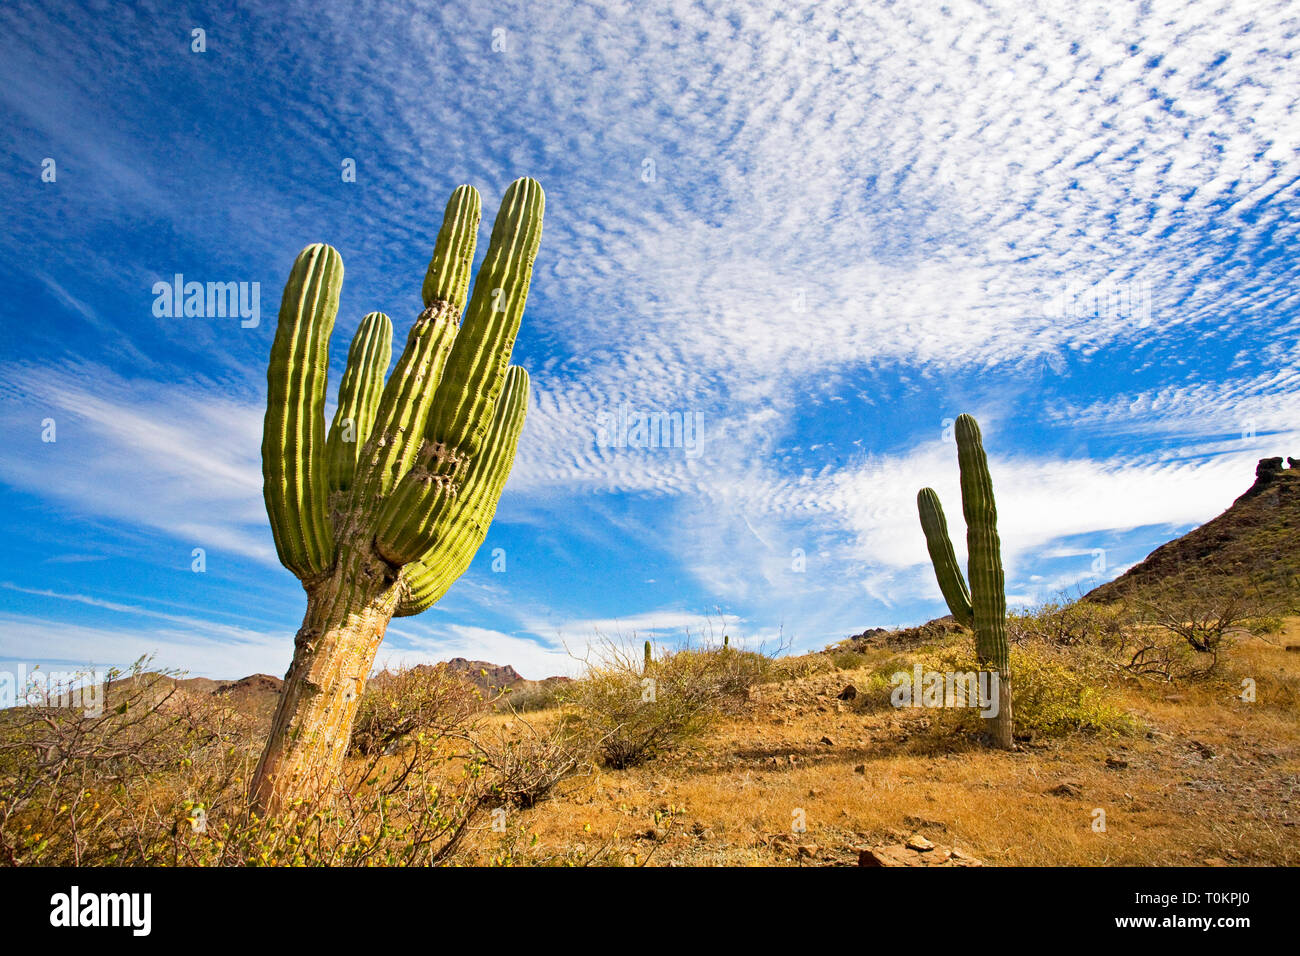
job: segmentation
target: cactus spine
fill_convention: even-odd
[[[361,693],[391,617],[418,613],[435,603],[467,568],[485,537],[509,473],[526,413],[530,379],[522,368],[509,366],[541,234],[545,198],[538,183],[524,178],[511,184],[502,202],[485,259],[469,295],[481,202],[473,187],[459,186],[449,200],[422,288],[423,308],[390,377],[383,380],[392,356],[392,322],[380,311],[365,316],[351,344],[334,420],[326,434],[323,418],[329,340],[338,308],[343,266],[338,253],[326,244],[311,245],[298,256],[286,285],[268,369],[268,399],[263,445],[264,496],[280,561],[304,583],[308,606],[268,740],[252,782],[252,803],[262,813],[314,804],[331,789],[341,768]]]
[[[922,488],[917,499],[920,521],[940,589],[955,619],[975,630],[976,654],[981,666],[999,673],[999,704],[997,714],[989,720],[995,745],[1010,749],[1013,745],[1012,695],[1006,624],[1005,582],[1000,552],[995,499],[980,430],[974,418],[963,413],[955,424],[963,512],[967,527],[969,588],[957,563],[939,498],[931,488]]]

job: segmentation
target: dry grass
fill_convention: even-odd
[[[759,688],[747,713],[720,723],[695,745],[641,768],[599,772],[525,818],[522,824],[538,838],[533,853],[551,859],[600,853],[613,862],[685,865],[831,864],[854,861],[857,846],[904,838],[917,831],[997,865],[1195,865],[1209,863],[1288,865],[1300,864],[1300,726],[1297,721],[1300,655],[1283,648],[1300,642],[1300,621],[1291,619],[1279,636],[1243,639],[1232,651],[1230,673],[1216,681],[1175,687],[1130,681],[1116,684],[1114,698],[1148,730],[1131,736],[1076,735],[1026,743],[1020,752],[1003,753],[933,736],[926,712],[851,706],[835,699],[846,683],[862,688],[874,669],[896,655],[885,648],[867,652],[853,670],[826,669],[821,662],[786,664],[784,672],[810,674]],[[1242,675],[1256,679],[1258,699],[1251,705],[1238,699]],[[807,830],[790,841],[792,815],[802,809]],[[1105,810],[1106,832],[1092,830],[1096,808]],[[799,855],[798,844],[817,848]],[[1068,784],[1066,796],[1051,792]]]

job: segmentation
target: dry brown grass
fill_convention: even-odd
[[[852,670],[827,670],[820,661],[786,671],[810,675],[760,687],[748,712],[719,724],[695,745],[641,768],[599,772],[524,818],[522,825],[537,836],[537,858],[582,858],[599,853],[609,862],[685,865],[829,864],[855,861],[854,847],[899,839],[917,831],[997,865],[1192,865],[1222,861],[1233,864],[1290,865],[1300,864],[1300,735],[1295,691],[1300,687],[1300,655],[1284,648],[1300,642],[1300,622],[1292,618],[1279,636],[1243,639],[1233,650],[1228,674],[1216,681],[1174,686],[1126,681],[1113,690],[1119,704],[1136,715],[1148,731],[1130,736],[1101,737],[1084,734],[1027,743],[1020,752],[1004,753],[931,735],[926,712],[854,707],[834,698],[848,682],[862,688],[873,668],[894,656],[893,651],[874,649]],[[1237,698],[1240,676],[1254,676],[1259,699],[1251,705]],[[790,834],[795,809],[806,814],[806,833]],[[1093,832],[1093,810],[1105,810],[1106,833]],[[1051,792],[1065,783],[1076,791],[1063,796]],[[798,844],[817,848],[799,855]]]

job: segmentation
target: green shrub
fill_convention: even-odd
[[[1139,729],[1139,722],[1115,703],[1109,692],[1086,667],[1080,668],[1077,661],[1040,647],[1013,647],[1010,652],[1014,699],[1014,726],[1017,735],[1057,737],[1079,732],[1111,735],[1134,733]],[[953,706],[934,710],[934,729],[941,733],[983,733],[985,721],[976,707]],[[953,647],[921,657],[923,669],[946,672],[979,671],[972,649]]]

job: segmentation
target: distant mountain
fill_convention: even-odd
[[[1180,537],[1161,546],[1123,575],[1090,591],[1083,600],[1104,604],[1128,598],[1146,589],[1216,576],[1244,589],[1250,589],[1271,600],[1292,604],[1300,598],[1300,460],[1287,458],[1287,468],[1280,457],[1259,460],[1254,483],[1221,515]]]
[[[473,661],[462,658],[453,658],[446,663],[447,670],[464,678],[488,693],[512,688],[525,680],[511,665],[497,665],[484,661]]]

